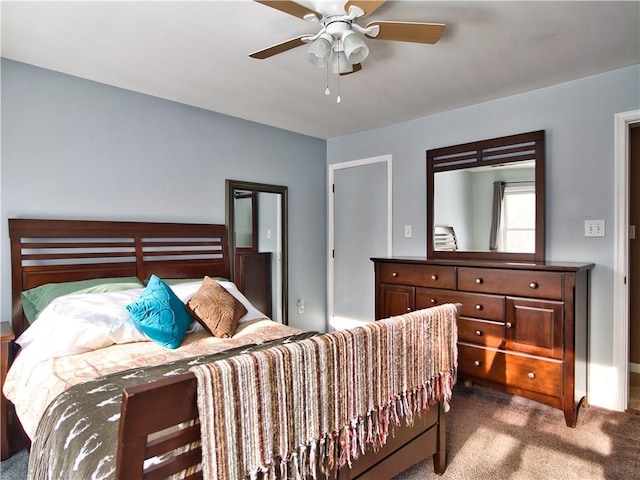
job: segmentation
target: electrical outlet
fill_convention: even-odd
[[[407,238],[411,238],[412,236],[412,225],[405,225],[404,228],[404,237]]]
[[[585,220],[585,237],[605,237],[605,220]]]
[[[298,314],[304,314],[305,304],[304,298],[298,298],[297,305],[297,310]]]

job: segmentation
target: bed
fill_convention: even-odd
[[[162,280],[184,303],[202,290],[206,279],[223,286],[245,310],[230,339],[214,337],[206,328],[186,333],[178,348],[166,348],[154,341],[124,340],[120,343],[88,347],[74,354],[45,358],[17,355],[4,388],[28,437],[33,440],[29,470],[35,478],[49,475],[60,460],[57,475],[73,470],[65,461],[80,430],[93,433],[99,424],[113,424],[94,450],[104,453],[92,468],[106,478],[182,478],[234,478],[234,474],[212,475],[211,456],[235,446],[235,442],[221,440],[229,431],[202,434],[206,423],[213,430],[235,428],[232,421],[214,422],[203,414],[203,400],[208,395],[227,409],[235,394],[237,424],[249,424],[243,417],[250,414],[250,398],[266,398],[269,382],[262,383],[263,395],[248,396],[237,387],[208,393],[201,372],[211,372],[229,384],[232,373],[244,379],[240,364],[253,368],[262,358],[293,357],[296,350],[304,349],[304,356],[281,369],[299,369],[311,350],[339,338],[342,345],[357,336],[351,332],[335,335],[304,331],[265,319],[232,283],[225,225],[175,223],[66,220],[9,219],[12,272],[12,328],[17,338],[29,329],[23,292],[46,286],[116,278],[122,283],[134,283],[123,291],[95,291],[59,297],[48,305],[61,305],[66,316],[72,303],[82,298],[125,297],[126,302],[148,290],[147,280]],[[385,413],[394,420],[383,437],[363,441],[366,432],[360,429],[361,440],[354,440],[355,427],[331,444],[333,460],[327,466],[309,461],[306,469],[299,466],[309,458],[309,449],[301,450],[286,460],[280,470],[253,472],[254,478],[281,478],[294,473],[299,477],[327,475],[337,478],[390,478],[432,455],[435,473],[445,471],[445,406],[455,379],[455,352],[449,351],[448,370],[429,386],[429,396],[420,396],[420,408],[406,399]],[[54,351],[66,342],[77,348],[83,341],[67,342],[62,328],[51,329],[49,341]],[[100,415],[72,407],[95,395],[104,410]],[[30,377],[46,394],[18,393],[25,377]],[[53,432],[75,414],[77,419],[56,446]],[[278,430],[279,423],[262,427],[261,436]],[[277,435],[294,437],[300,428],[291,420],[291,432]],[[379,428],[382,417],[372,419],[365,428]],[[344,369],[327,364],[336,379]],[[418,314],[401,319],[403,327],[414,319]],[[295,412],[282,411],[284,424]],[[77,458],[90,457],[81,445]],[[57,408],[65,410],[61,417],[52,417]],[[295,382],[285,387],[304,391]],[[272,383],[277,381],[276,373],[268,370]],[[384,323],[377,323],[371,330],[386,328]],[[40,371],[27,370],[45,365]],[[323,440],[316,444],[327,448]],[[399,421],[411,417],[410,423]]]

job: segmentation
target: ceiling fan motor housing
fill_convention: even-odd
[[[330,16],[323,19],[323,24],[325,29],[327,33],[331,34],[336,40],[340,39],[345,32],[351,30],[352,21],[348,20],[343,16]]]
[[[353,20],[346,16],[340,15],[323,17],[322,23],[324,27],[324,31],[333,37],[333,52],[344,52],[349,63],[353,65],[364,61],[368,55],[369,49],[364,41],[352,28]]]

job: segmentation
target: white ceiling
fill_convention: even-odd
[[[358,22],[363,25],[372,20],[415,21],[445,23],[448,27],[437,45],[430,45],[367,39],[370,52],[360,72],[340,78],[341,104],[336,104],[337,76],[330,74],[331,96],[325,96],[326,71],[307,63],[305,45],[264,60],[249,59],[248,54],[299,35],[317,32],[319,26],[249,0],[230,1],[164,2],[151,1],[131,2],[115,1],[61,2],[2,1],[2,57],[324,139],[363,131],[640,63],[640,2],[547,1],[543,2],[427,1],[389,1],[368,18]],[[299,2],[322,13],[344,2]]]

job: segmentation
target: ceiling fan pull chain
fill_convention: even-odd
[[[336,102],[338,105],[341,101],[341,99],[340,92],[341,94],[340,85],[340,59],[339,52],[344,50],[342,44],[341,46],[341,41],[339,38],[338,43],[338,52],[333,53],[336,55],[337,59],[337,88],[338,92]]]
[[[329,87],[329,61],[327,61],[326,64],[326,84],[325,95],[327,95],[327,96],[331,94]]]

